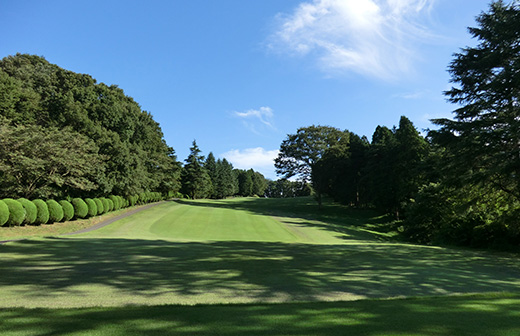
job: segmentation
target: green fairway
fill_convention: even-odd
[[[162,306],[71,309],[0,309],[0,334],[12,336],[56,335],[108,335],[112,336],[145,335],[185,335],[260,336],[264,335],[275,336],[289,335],[308,336],[334,335],[397,336],[472,336],[476,335],[515,336],[520,335],[520,297],[507,295],[482,295],[474,296],[373,301],[300,303],[240,305]]]
[[[316,335],[343,334],[340,329],[347,326],[355,334],[386,335],[383,330],[392,327],[395,335],[468,335],[477,328],[469,322],[486,315],[488,329],[501,321],[503,335],[513,335],[519,328],[503,322],[519,316],[517,295],[496,293],[520,293],[520,263],[514,255],[403,244],[392,240],[377,214],[367,211],[355,211],[330,203],[320,212],[310,199],[276,200],[251,198],[219,201],[196,201],[166,202],[94,231],[73,236],[26,240],[0,245],[0,325],[14,335],[91,333],[93,328],[100,334],[124,334],[130,329],[136,334],[160,334],[175,327],[181,335],[198,331],[211,336],[214,327],[221,335],[239,335],[243,332],[253,335]],[[463,332],[452,333],[458,321],[468,321]],[[448,297],[468,293],[489,293],[476,297],[470,296]],[[210,304],[206,306],[157,306],[178,305]],[[129,305],[151,306],[147,308],[128,308]],[[403,297],[419,298],[412,300],[395,300]],[[66,310],[48,308],[83,308]],[[58,332],[44,332],[45,327]]]
[[[253,200],[241,199],[241,203],[235,200],[223,201],[194,201],[180,204],[175,202],[165,203],[155,207],[150,211],[145,211],[119,221],[111,225],[95,231],[78,236],[81,237],[139,239],[156,239],[172,241],[192,242],[227,241],[248,241],[323,244],[341,244],[346,235],[323,229],[318,226],[323,223],[309,221],[301,218],[281,217],[274,214],[264,214],[239,206],[246,202],[261,202],[266,200]]]

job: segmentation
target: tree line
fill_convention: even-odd
[[[188,197],[193,199],[202,198],[211,198],[220,199],[232,196],[263,196],[268,183],[262,174],[251,169],[247,170],[235,169],[225,158],[216,160],[214,155],[211,151],[206,158],[202,154],[195,140],[190,148],[190,153],[185,161],[181,174],[181,192]]]
[[[467,47],[456,53],[449,67],[453,88],[445,92],[448,100],[457,105],[453,119],[432,119],[437,128],[422,136],[407,117],[402,116],[397,127],[378,126],[370,141],[349,131],[327,126],[313,126],[301,128],[282,142],[279,155],[275,162],[276,172],[285,178],[295,177],[312,183],[318,203],[324,193],[338,202],[359,207],[374,207],[384,212],[391,213],[401,220],[399,228],[406,237],[423,243],[440,242],[479,246],[502,245],[518,245],[520,241],[520,3],[516,1],[506,5],[502,0],[491,3],[489,10],[477,16],[477,27],[468,30],[479,43],[474,47]]]
[[[252,170],[237,170],[225,159],[216,160],[211,152],[205,160],[195,143],[184,165],[178,161],[174,151],[164,140],[162,130],[150,113],[141,109],[140,105],[116,86],[99,83],[89,75],[76,73],[61,68],[38,56],[21,54],[0,59],[0,198],[50,199],[96,198],[112,195],[119,195],[126,198],[150,192],[157,192],[165,196],[188,197],[192,198],[265,195],[266,181],[261,174]]]

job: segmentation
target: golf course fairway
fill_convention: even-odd
[[[165,334],[282,335],[339,335],[349,329],[363,335],[451,335],[459,327],[458,336],[477,331],[472,319],[476,318],[496,335],[512,335],[520,333],[520,323],[509,323],[510,319],[520,320],[520,263],[515,255],[397,243],[389,235],[376,231],[377,216],[369,211],[356,211],[330,204],[319,211],[310,198],[283,200],[245,198],[216,201],[169,201],[117,221],[97,230],[76,235],[24,240],[0,245],[0,331],[2,335],[129,334]]]

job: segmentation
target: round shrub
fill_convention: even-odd
[[[136,202],[137,204],[137,198],[139,198],[135,195],[130,195],[132,196],[128,196],[127,199],[129,203],[129,206],[135,206]]]
[[[49,213],[49,219],[48,223],[53,223],[62,221],[64,217],[64,212],[63,208],[59,203],[54,200],[47,200],[46,203],[48,207]]]
[[[94,202],[96,203],[97,209],[97,214],[99,215],[104,213],[104,209],[103,202],[98,198],[94,198]]]
[[[83,199],[79,198],[74,198],[71,202],[74,208],[74,212],[75,218],[86,218],[89,210],[87,205]]]
[[[25,210],[25,215],[24,224],[32,224],[36,221],[37,215],[37,208],[35,204],[29,200],[24,198],[20,198],[16,200],[21,203]]]
[[[0,201],[0,226],[2,226],[7,223],[7,222],[9,218],[9,209],[5,202],[1,200]]]
[[[104,213],[106,213],[110,211],[110,207],[109,200],[106,198],[102,198],[101,200],[103,204],[104,209]]]
[[[37,199],[32,201],[35,205],[37,209],[37,215],[36,219],[34,223],[38,225],[41,224],[45,224],[49,222],[49,210],[46,202],[40,199]]]
[[[86,198],[85,201],[86,205],[87,203],[88,211],[88,215],[89,217],[96,216],[98,212],[97,206],[95,201],[94,200],[90,198]]]
[[[124,208],[123,207],[123,198],[120,196],[115,196],[115,198],[117,201],[118,205],[118,209]]]
[[[71,220],[74,216],[74,209],[73,205],[69,202],[65,200],[63,200],[58,203],[62,206],[63,210],[63,221],[67,221]]]
[[[9,210],[9,217],[7,221],[7,225],[10,226],[18,226],[22,224],[24,220],[25,216],[25,210],[22,204],[16,200],[8,198],[7,198],[3,200],[4,202],[7,206]]]
[[[113,203],[114,205],[113,210],[118,210],[120,209],[120,205],[119,200],[116,196],[112,195],[110,195],[109,198]]]
[[[108,203],[108,206],[109,210],[107,211],[113,211],[114,209],[114,203],[111,199],[107,199]]]

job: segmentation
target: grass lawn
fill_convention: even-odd
[[[0,334],[19,335],[111,334],[156,334],[259,335],[468,335],[473,334],[520,335],[520,296],[520,263],[515,255],[412,245],[396,242],[378,216],[370,211],[354,211],[331,204],[319,212],[311,199],[274,200],[250,198],[219,201],[194,201],[168,202],[138,213],[95,231],[75,236],[32,239],[0,245]]]

